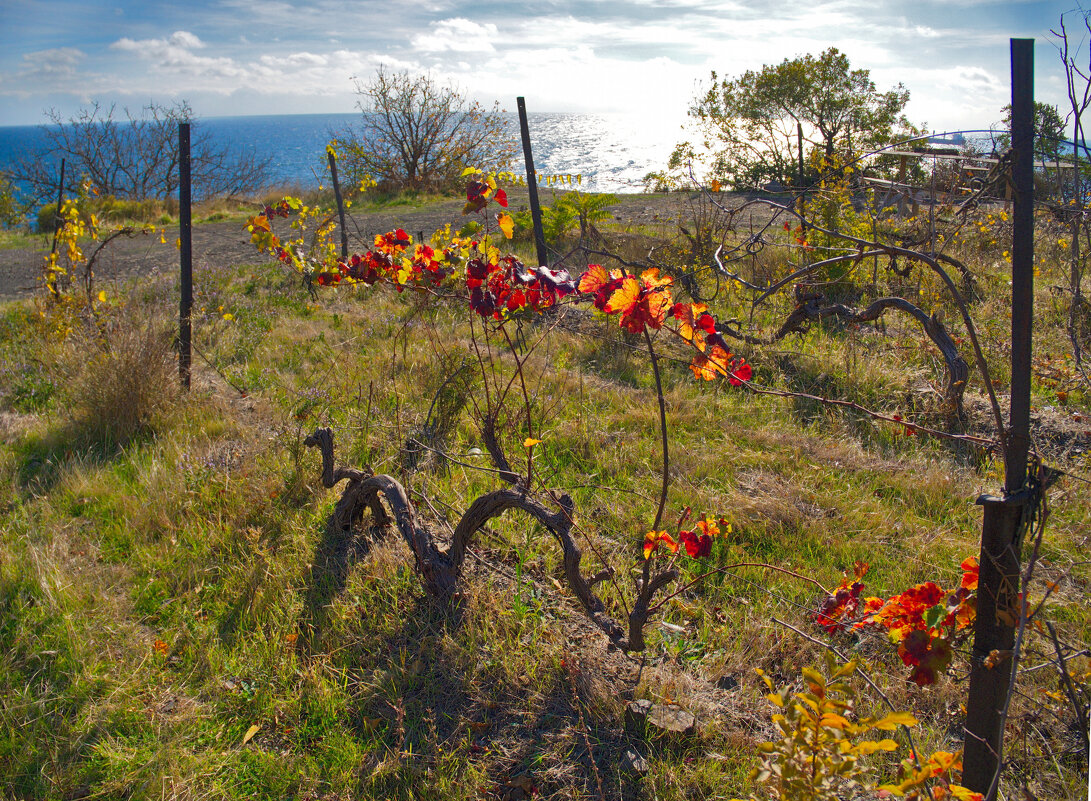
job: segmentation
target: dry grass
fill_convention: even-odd
[[[134,439],[150,435],[165,425],[178,400],[177,358],[168,324],[159,316],[148,316],[139,309],[127,307],[98,317],[93,325],[81,327],[68,342],[69,353],[65,356],[69,394],[67,409],[73,423],[84,438],[111,445],[124,445]]]

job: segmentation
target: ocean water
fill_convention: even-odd
[[[581,189],[627,193],[643,191],[642,179],[648,172],[664,168],[675,143],[681,138],[681,119],[672,120],[656,114],[529,113],[528,122],[536,171],[541,175],[569,174],[582,176]],[[235,149],[257,148],[272,156],[272,182],[309,188],[328,180],[324,149],[333,134],[350,129],[360,114],[324,114],[320,115],[281,115],[211,118],[195,120],[193,132],[203,131],[216,143]],[[42,151],[47,140],[40,126],[0,126],[0,169],[26,155]],[[518,118],[511,113],[512,133],[518,138]],[[517,160],[515,172],[522,175],[524,167],[521,155]]]

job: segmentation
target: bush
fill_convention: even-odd
[[[542,207],[543,231],[547,242],[556,242],[562,239],[578,225],[581,239],[585,238],[589,233],[591,225],[610,219],[612,215],[606,207],[619,201],[614,194],[587,194],[576,191],[555,196],[553,206]]]

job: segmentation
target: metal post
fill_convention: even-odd
[[[193,300],[192,295],[192,238],[191,193],[190,123],[179,123],[179,227],[180,249],[180,310],[179,333],[179,366],[182,389],[188,391],[190,387],[192,335],[191,325]]]
[[[984,507],[978,598],[965,731],[963,785],[993,801],[997,795],[999,773],[1003,765],[1003,727],[1008,698],[1014,631],[1019,616],[1018,599],[1022,540],[1029,497],[1025,491],[1029,437],[1030,382],[1033,288],[1033,39],[1011,39],[1011,49],[1014,198],[1012,260],[1012,361],[1011,406],[1008,430],[1005,434],[1005,477],[1003,497],[983,496],[979,501]]]
[[[1012,259],[1012,353],[1011,416],[1005,468],[1005,490],[1011,494],[1021,488],[1025,482],[1029,434],[1032,332],[1034,235],[1033,224],[1033,115],[1034,111],[1033,60],[1033,39],[1015,39],[1011,41],[1012,57],[1012,132],[1014,189]]]
[[[339,184],[335,152],[330,147],[327,151],[328,161],[330,169],[336,203],[339,216],[341,247],[341,260],[346,261],[348,257],[348,239],[343,201],[341,191]]]
[[[524,97],[517,97],[517,102],[526,173],[537,254],[539,265],[546,266],[548,263],[537,188],[537,179],[533,161],[525,101]]]

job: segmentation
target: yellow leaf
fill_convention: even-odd
[[[180,250],[181,248],[181,239],[179,238],[177,239],[176,240],[176,249]]]
[[[106,302],[106,294],[104,290],[103,290],[98,293],[97,297],[99,302],[104,303]]]
[[[540,439],[536,439],[527,437],[524,441],[524,448],[531,448],[540,443],[541,441]]]
[[[478,173],[480,171],[474,167],[467,167],[462,171],[461,176],[464,177]]]
[[[852,747],[852,751],[864,755],[868,755],[880,751],[893,751],[897,749],[897,743],[890,739],[885,739],[881,741],[863,741]]]
[[[873,725],[876,728],[883,730],[895,730],[899,725],[910,726],[916,725],[917,719],[911,714],[907,712],[894,712],[876,721]]]
[[[857,660],[850,660],[849,662],[839,668],[832,677],[835,680],[851,674],[856,670],[857,664]],[[730,526],[729,531],[730,533]]]
[[[514,231],[514,222],[512,217],[506,213],[500,213],[497,217],[498,224],[506,239],[511,239]]]
[[[982,801],[983,795],[980,793],[972,791],[960,785],[950,785],[948,789],[952,796],[961,801]]]
[[[839,730],[843,730],[850,725],[848,720],[842,716],[835,713],[823,713],[820,719],[820,725],[825,727]]]
[[[223,314],[223,319],[226,321],[230,321],[234,319],[234,315],[232,313],[228,312]]]
[[[256,734],[261,728],[259,724],[252,724],[247,730],[241,742],[241,746],[245,746]]]

